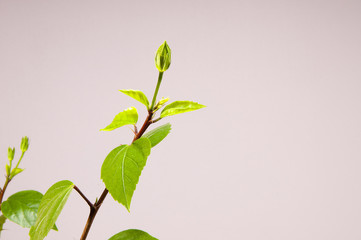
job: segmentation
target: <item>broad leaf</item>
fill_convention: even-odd
[[[30,240],[42,240],[46,237],[50,230],[54,225],[64,206],[72,190],[74,185],[71,181],[65,180],[58,182],[51,186],[45,194],[42,199],[39,206],[38,215],[35,225],[31,227],[29,234],[30,236]]]
[[[142,92],[138,90],[127,89],[118,90],[125,94],[142,103],[149,109],[149,102],[145,94]]]
[[[171,124],[169,123],[167,123],[152,130],[144,134],[143,137],[148,138],[150,142],[152,147],[156,146],[159,143],[168,135],[171,129]]]
[[[146,164],[147,157],[150,153],[151,146],[150,141],[146,138],[142,138],[129,145],[122,145],[112,150],[108,155],[104,161],[101,170],[101,177],[110,193],[115,200],[124,205],[129,212],[131,200],[143,168]]]
[[[196,110],[199,109],[203,108],[206,106],[196,103],[197,102],[185,101],[176,101],[166,106],[165,107],[162,111],[160,117],[162,118],[167,116],[171,116],[177,114],[183,113]]]
[[[43,194],[37,191],[31,190],[27,190],[25,191],[21,191],[14,194],[10,196],[7,200],[2,203],[1,209],[5,217],[17,224],[25,228],[29,228],[35,224],[37,217],[38,208],[42,198]],[[58,230],[54,224],[53,229]]]
[[[116,115],[111,124],[110,124],[105,128],[100,130],[105,131],[110,131],[123,126],[125,125],[136,124],[138,120],[138,114],[136,108],[132,107],[129,108],[123,111]]]
[[[111,237],[109,240],[158,240],[158,239],[153,237],[147,233],[143,231],[135,229],[130,229],[121,232]]]

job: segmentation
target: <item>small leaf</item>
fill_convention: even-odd
[[[18,168],[16,168],[12,170],[10,176],[10,178],[13,178],[14,177],[23,171],[25,169]]]
[[[111,237],[109,240],[158,240],[158,239],[153,237],[147,233],[143,231],[135,229],[131,229],[127,230],[120,232],[117,234]]]
[[[7,218],[3,215],[0,215],[0,234],[1,236],[1,231],[5,230],[4,229],[3,226],[5,223]]]
[[[105,131],[110,131],[123,126],[126,125],[136,124],[138,120],[138,114],[136,108],[132,107],[129,108],[123,111],[116,115],[111,124],[106,127],[106,128],[100,130]]]
[[[10,174],[10,167],[7,163],[5,167],[7,176],[11,175]]]
[[[101,170],[101,177],[110,193],[115,200],[124,205],[129,212],[131,200],[143,168],[146,164],[147,157],[150,153],[151,145],[150,141],[146,138],[142,138],[129,145],[122,145],[112,150],[108,155],[104,161]]]
[[[152,130],[144,134],[143,137],[148,138],[150,142],[152,147],[156,146],[159,143],[170,133],[171,128],[171,124],[169,123],[167,123]]]
[[[149,102],[145,94],[142,92],[138,90],[127,89],[118,90],[125,94],[142,103],[149,109]]]
[[[26,191],[21,191],[14,194],[10,196],[7,200],[2,203],[1,207],[2,213],[3,211],[4,216],[13,222],[25,228],[29,228],[35,224],[37,216],[39,205],[43,196],[43,194],[37,191],[31,190],[24,190]],[[57,231],[55,224],[52,228]]]
[[[206,106],[196,103],[197,102],[185,101],[176,101],[166,106],[165,107],[162,111],[160,117],[162,118],[167,116],[171,116],[177,114],[183,113],[196,110],[199,109],[203,108]]]
[[[169,101],[169,98],[162,98],[156,105],[154,108],[154,111],[156,111],[163,107],[164,104]]]
[[[39,206],[38,215],[35,225],[31,227],[29,234],[30,236],[30,240],[42,240],[46,237],[50,230],[54,225],[64,206],[72,190],[74,185],[71,181],[65,180],[58,182],[51,186],[45,194],[42,199]]]

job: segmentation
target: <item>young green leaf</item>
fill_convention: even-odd
[[[154,108],[154,111],[156,111],[163,107],[164,104],[169,101],[169,98],[162,98],[156,105]]]
[[[171,116],[177,114],[183,113],[196,110],[199,109],[203,108],[206,106],[196,103],[197,102],[185,101],[176,101],[166,106],[165,107],[162,111],[160,117],[162,118],[167,116]]]
[[[30,240],[42,240],[46,237],[50,230],[54,225],[64,206],[72,190],[74,185],[71,181],[65,180],[58,182],[51,186],[45,194],[42,199],[39,206],[38,215],[35,225],[32,226],[29,233],[30,237]]]
[[[152,147],[156,146],[159,143],[169,134],[171,129],[171,124],[169,123],[167,123],[154,129],[144,134],[143,137],[148,138],[150,142]]]
[[[111,237],[109,240],[158,240],[158,239],[153,237],[147,233],[143,231],[135,229],[131,229],[127,230],[120,232],[117,234]]]
[[[11,179],[23,171],[24,169],[19,168],[15,168],[11,171],[10,175],[10,179]]]
[[[142,138],[129,145],[122,145],[112,150],[108,155],[104,161],[101,170],[101,177],[104,182],[107,189],[114,199],[125,206],[129,212],[130,208],[130,203],[142,170],[146,164],[147,157],[149,156],[151,147],[150,141],[146,138]]]
[[[3,215],[0,215],[0,234],[1,236],[1,231],[5,230],[4,229],[3,226],[5,223],[7,218]]]
[[[31,190],[27,190],[25,191],[21,191],[14,194],[10,196],[7,200],[2,203],[1,209],[5,217],[17,224],[25,228],[29,228],[35,224],[37,216],[39,205],[43,196],[43,194],[37,191]],[[53,229],[58,230],[54,224]]]
[[[119,91],[129,96],[145,105],[147,108],[148,110],[149,108],[149,102],[145,94],[142,92],[138,90],[127,89],[126,89],[119,90]]]
[[[10,167],[7,163],[5,167],[5,168],[7,176],[10,176]]]
[[[103,129],[100,130],[102,131],[111,131],[115,129],[123,126],[126,125],[136,124],[138,120],[138,114],[136,108],[132,107],[129,108],[123,111],[116,115],[111,124],[110,124],[106,127]]]

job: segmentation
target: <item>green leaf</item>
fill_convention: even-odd
[[[125,94],[142,103],[149,109],[149,102],[145,94],[142,92],[138,90],[127,89],[118,90]]]
[[[156,105],[154,108],[154,111],[156,111],[163,107],[164,104],[169,101],[169,98],[162,98]]]
[[[14,194],[10,196],[7,200],[2,203],[1,209],[5,217],[17,224],[25,228],[29,228],[35,224],[37,217],[38,208],[42,198],[43,194],[37,191],[31,190],[27,190],[25,191],[21,191]],[[57,231],[57,228],[54,224],[53,229]]]
[[[7,218],[3,215],[0,215],[0,234],[1,236],[1,231],[5,230],[4,229],[3,226],[5,223]]]
[[[72,190],[74,185],[71,181],[65,180],[58,182],[51,186],[45,194],[42,199],[39,206],[38,215],[35,225],[31,227],[29,234],[30,236],[30,240],[42,240],[46,237],[50,230],[54,225],[64,206]]]
[[[13,178],[14,177],[23,171],[25,169],[18,168],[16,168],[12,170],[10,176],[10,178]]]
[[[10,196],[7,200],[2,203],[2,211],[5,216],[10,220],[19,225],[26,228],[29,228],[34,225],[36,220],[38,208],[43,195],[39,192],[32,190],[22,191],[14,194]]]
[[[115,200],[124,205],[129,212],[131,200],[143,168],[146,164],[146,160],[150,153],[151,145],[150,141],[146,138],[140,138],[130,145],[122,145],[112,150],[108,155],[104,161],[101,170],[101,177],[110,193]]]
[[[162,111],[160,117],[162,118],[167,116],[171,116],[177,114],[183,113],[196,110],[199,109],[203,108],[206,106],[196,103],[197,102],[185,101],[176,101],[166,106],[165,107]]]
[[[171,128],[171,124],[169,123],[167,123],[152,130],[144,134],[143,137],[148,138],[150,142],[152,147],[156,146],[159,143],[170,133]]]
[[[11,175],[10,174],[10,167],[7,163],[5,167],[7,176]]]
[[[111,124],[106,127],[106,128],[100,130],[105,131],[111,131],[117,128],[121,127],[125,125],[136,124],[138,120],[138,114],[136,108],[132,107],[129,108],[123,111],[116,115]]]
[[[153,237],[147,233],[143,231],[135,229],[130,229],[121,232],[111,237],[109,240],[158,240],[158,239]]]

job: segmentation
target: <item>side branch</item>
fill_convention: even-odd
[[[2,189],[1,188],[0,197],[0,209],[1,211],[1,207],[3,199],[6,189],[8,185],[11,180],[8,176],[6,176],[6,180]]]
[[[105,188],[100,197],[98,201],[97,201],[93,204],[86,200],[91,207],[89,215],[80,240],[84,240],[86,239],[91,227],[94,220],[98,211],[106,197],[108,193],[108,190],[109,189]],[[152,110],[148,110],[148,115],[144,122],[143,126],[141,128],[135,135],[132,141],[132,143],[141,137],[147,129],[152,123],[153,114],[154,114]],[[80,190],[76,188],[76,189],[83,198],[86,199],[80,191]]]
[[[92,204],[88,198],[84,195],[76,185],[74,185],[74,188],[79,194],[86,202],[89,206],[90,208],[95,210],[95,208],[94,204]]]
[[[139,131],[134,137],[132,141],[132,143],[138,139],[144,134],[147,129],[152,123],[153,114],[154,114],[152,110],[149,110],[148,113],[148,115],[143,125]]]

